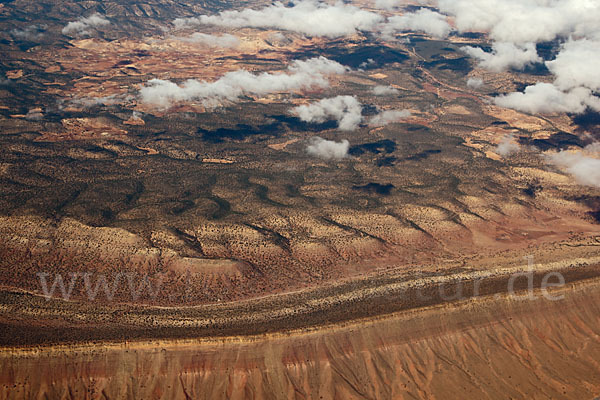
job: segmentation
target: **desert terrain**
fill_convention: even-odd
[[[387,37],[362,28],[340,36],[238,22],[232,26],[199,24],[196,17],[270,6],[264,1],[138,2],[32,2],[16,0],[0,4],[0,241],[0,398],[222,398],[226,399],[469,398],[593,398],[600,395],[598,280],[600,276],[600,186],[594,182],[597,171],[552,161],[569,153],[596,160],[600,156],[598,114],[591,106],[583,112],[529,112],[493,100],[536,84],[554,82],[551,67],[564,42],[539,41],[537,65],[491,72],[468,56],[465,46],[492,47],[493,33],[460,30],[460,18],[448,17],[448,34],[406,29]],[[403,1],[402,7],[381,9],[368,0],[329,6],[386,18],[438,8]],[[309,118],[303,114],[327,98],[345,102],[345,113]],[[541,295],[548,276],[563,279],[549,291],[562,298],[554,302]],[[508,289],[527,294],[531,283],[537,298],[518,301]],[[323,143],[337,151],[324,154]]]
[[[0,387],[3,398],[14,399],[41,396],[52,398],[183,398],[206,399],[331,399],[410,398],[420,399],[509,398],[547,399],[592,398],[600,389],[598,365],[600,333],[598,314],[598,279],[564,288],[564,299],[553,303],[546,300],[517,301],[504,297],[484,297],[447,306],[434,306],[388,316],[384,318],[344,324],[308,332],[262,335],[257,337],[237,336],[219,340],[154,340],[128,343],[46,347],[26,349],[7,349],[0,357],[3,372]]]

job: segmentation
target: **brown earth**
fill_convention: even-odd
[[[591,139],[568,115],[532,116],[490,105],[485,96],[516,90],[517,85],[550,78],[511,73],[489,74],[462,62],[458,47],[484,40],[453,37],[444,42],[418,35],[408,43],[381,43],[360,35],[344,39],[309,38],[286,32],[275,41],[272,30],[234,29],[241,46],[222,50],[188,43],[161,29],[174,18],[267,4],[263,0],[227,2],[208,0],[189,4],[152,0],[140,4],[118,0],[76,2],[15,0],[0,5],[2,72],[10,81],[0,93],[0,398],[441,398],[591,398],[600,394],[599,307],[600,266],[599,190],[578,185],[567,173],[545,164],[534,144],[551,150],[583,147]],[[366,71],[354,70],[332,80],[326,93],[320,91],[247,98],[214,111],[197,104],[179,103],[167,112],[138,102],[138,89],[151,78],[213,80],[240,67],[253,72],[284,71],[290,60],[324,54],[355,63],[354,49],[369,48],[383,63]],[[323,97],[355,93],[367,112],[408,109],[413,115],[397,124],[342,133],[351,143],[350,157],[333,162],[306,155],[306,140],[315,135],[337,140],[343,136],[330,125],[308,127],[291,118],[290,108]],[[566,295],[562,301],[517,301],[505,295],[510,275],[524,270],[523,256],[533,256],[536,288],[547,272],[560,272],[569,285],[552,293]],[[65,37],[59,33],[64,24],[97,9],[114,23],[95,32],[93,38]],[[80,274],[70,301],[42,298],[39,272],[52,279]],[[113,299],[89,299],[82,275],[113,278],[125,273]],[[40,43],[16,43],[10,32],[33,24],[43,25],[46,32]],[[144,284],[144,276],[153,287],[163,284],[156,297],[132,298],[129,285]],[[502,157],[495,150],[507,135],[524,145],[519,153]],[[441,296],[459,285],[470,300],[458,301]],[[397,96],[373,96],[375,84],[399,89]],[[474,91],[465,85],[468,75],[484,79],[485,87]],[[394,50],[407,58],[386,62]]]
[[[224,340],[152,341],[117,344],[48,347],[5,350],[1,353],[0,397],[9,399],[46,397],[61,399],[71,398],[268,399],[467,399],[590,399],[600,394],[600,281],[592,280],[550,292],[554,296],[565,296],[561,301],[549,301],[536,292],[537,299],[524,301],[504,296],[488,297],[399,313],[383,319],[352,323],[315,331],[251,337],[232,337]]]

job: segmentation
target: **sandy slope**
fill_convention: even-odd
[[[591,399],[600,394],[600,289],[600,280],[579,282],[556,292],[565,296],[562,301],[549,301],[539,297],[534,301],[519,301],[501,296],[485,297],[461,303],[404,312],[382,320],[325,329],[313,332],[208,342],[186,341],[173,342],[163,341],[110,345],[46,348],[4,351],[0,357],[0,398],[109,398],[279,399],[284,398],[340,399],[359,398],[436,398],[440,399],[489,398],[503,399],[562,398]]]

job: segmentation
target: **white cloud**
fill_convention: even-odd
[[[89,35],[92,29],[96,27],[108,25],[111,23],[106,19],[99,13],[95,13],[88,17],[81,17],[76,21],[69,22],[62,30],[63,35]]]
[[[583,86],[595,91],[600,90],[600,74],[598,70],[600,63],[600,41],[584,39],[578,40],[570,40],[563,45],[561,50],[555,60],[546,62],[548,69],[556,76],[555,85],[562,90],[567,90]]]
[[[567,37],[573,33],[580,35],[593,31],[597,31],[600,14],[600,3],[593,0],[437,0],[441,12],[454,15],[456,27],[461,31],[482,31],[489,32],[492,39],[496,41],[520,44],[553,40],[556,36]]]
[[[44,115],[41,109],[37,108],[38,109],[30,109],[26,115],[25,116],[26,119],[32,121],[39,121],[43,119]]]
[[[595,110],[600,110],[600,98],[593,93],[600,90],[600,75],[596,73],[596,67],[600,61],[600,2],[595,0],[438,0],[438,5],[441,12],[454,16],[455,27],[460,31],[478,31],[489,32],[490,39],[494,40],[495,52],[488,54],[476,49],[468,50],[470,54],[480,59],[483,67],[497,71],[510,67],[517,68],[539,60],[533,49],[535,43],[563,38],[568,40],[561,48],[555,60],[546,62],[546,66],[555,76],[554,89],[545,84],[539,83],[530,87],[523,93],[513,93],[496,99],[497,104],[531,112],[584,112],[589,106]]]
[[[362,120],[362,107],[359,101],[354,96],[339,96],[332,98],[327,98],[308,105],[302,105],[294,108],[292,112],[297,115],[302,121],[322,123],[330,119],[334,119],[338,122],[338,126],[340,130],[348,131],[357,129]]]
[[[310,140],[306,150],[310,155],[327,160],[344,158],[348,155],[348,151],[350,146],[349,141],[344,139],[340,142],[337,142],[324,139],[320,137],[312,137]]]
[[[400,31],[421,31],[438,38],[446,38],[451,31],[451,27],[447,21],[446,16],[428,9],[423,8],[413,13],[407,13],[403,15],[390,17],[382,30],[382,35],[387,38],[392,37],[395,32]]]
[[[372,117],[369,122],[369,125],[374,126],[383,126],[387,125],[391,123],[399,122],[404,119],[410,117],[411,113],[407,110],[388,110],[380,113]]]
[[[391,86],[386,86],[378,85],[373,88],[372,91],[376,96],[399,95],[399,90]]]
[[[394,10],[400,8],[402,4],[399,0],[375,0],[375,7],[379,9],[390,10]]]
[[[520,150],[520,146],[515,140],[512,135],[506,135],[502,140],[496,148],[496,152],[502,156],[507,156],[514,153],[518,152]]]
[[[179,41],[190,43],[195,43],[213,47],[222,47],[227,48],[236,47],[240,44],[240,40],[235,36],[228,34],[220,35],[220,36],[201,33],[200,32],[196,32],[191,35],[186,37],[177,36],[173,36],[172,38]]]
[[[485,69],[496,72],[500,72],[510,68],[521,69],[530,64],[541,62],[542,60],[537,53],[535,43],[528,43],[521,45],[516,45],[512,43],[505,43],[495,42],[492,47],[492,52],[486,52],[479,48],[467,46],[460,48],[465,52],[472,57],[480,60],[479,66]]]
[[[600,142],[595,142],[585,147],[584,152],[597,158],[600,158]]]
[[[466,52],[480,61],[480,66],[493,71],[501,71],[511,68],[519,69],[541,60],[536,51],[535,44],[560,38],[571,38],[561,49],[556,59],[545,64],[555,76],[556,91],[542,84],[534,85],[525,92],[506,95],[496,99],[496,103],[511,107],[513,103],[520,110],[537,110],[581,112],[588,107],[600,110],[600,99],[592,93],[600,90],[600,75],[594,72],[600,60],[600,1],[594,0],[437,0],[439,13],[426,8],[388,18],[339,1],[335,3],[316,0],[298,0],[288,3],[280,1],[260,9],[246,9],[239,11],[225,11],[216,15],[203,15],[192,18],[177,19],[173,22],[176,28],[186,28],[202,25],[216,25],[230,28],[251,27],[287,30],[313,36],[324,36],[333,38],[351,35],[364,30],[392,39],[397,31],[422,31],[436,37],[445,37],[453,30],[448,21],[449,16],[458,31],[487,31],[492,41],[492,51],[488,53],[479,48],[465,48]],[[408,3],[402,0],[374,0],[374,6],[384,9],[394,9]],[[166,92],[180,93],[169,81],[152,81],[151,86],[159,86]],[[183,89],[193,85],[193,81],[185,83]]]
[[[174,102],[191,101],[200,101],[204,106],[211,107],[217,106],[224,101],[236,101],[241,95],[264,95],[272,93],[312,88],[323,88],[329,85],[327,75],[345,73],[347,68],[338,63],[322,57],[302,61],[298,60],[291,63],[286,73],[263,73],[255,75],[245,70],[239,70],[228,73],[216,81],[212,82],[193,80],[187,80],[181,85],[166,80],[152,79],[140,90],[140,101],[163,108],[169,108]]]
[[[279,1],[261,9],[246,9],[239,11],[225,11],[215,15],[201,15],[197,17],[177,19],[173,22],[176,28],[186,28],[208,24],[232,28],[249,27],[279,29],[292,31],[314,36],[340,37],[354,34],[360,31],[369,31],[376,32],[381,29],[389,37],[396,31],[422,31],[437,37],[446,37],[451,30],[446,14],[454,17],[456,27],[461,32],[474,30],[490,32],[490,36],[494,41],[518,44],[533,43],[551,40],[558,36],[565,37],[572,35],[580,37],[598,32],[598,21],[600,17],[600,3],[593,0],[437,0],[441,14],[423,7],[415,12],[394,16],[387,20],[381,15],[339,1],[335,3],[318,0],[297,0],[290,2]],[[411,2],[400,0],[374,0],[375,8],[393,10]],[[428,2],[420,0],[416,3],[422,4]]]
[[[484,83],[482,79],[478,78],[469,78],[467,81],[467,87],[474,89],[478,89],[482,87]]]
[[[585,155],[580,151],[575,152],[567,151],[562,151],[554,154],[548,154],[545,156],[548,162],[564,170],[575,177],[580,184],[591,186],[600,187],[600,159],[590,157]]]
[[[499,96],[494,99],[494,103],[502,107],[510,108],[529,113],[553,113],[558,112],[581,113],[589,106],[600,112],[600,104],[597,97],[593,96],[589,89],[579,87],[567,92],[562,91],[552,84],[548,83],[537,83],[536,85],[528,86],[523,93],[517,92]]]
[[[213,25],[231,28],[251,27],[279,29],[293,31],[312,36],[324,36],[333,38],[355,34],[360,31],[370,31],[384,19],[378,14],[363,10],[351,5],[347,5],[340,2],[331,5],[315,0],[302,0],[294,2],[290,7],[279,2],[258,10],[246,9],[239,11],[224,11],[217,15],[202,15],[198,17],[177,19],[173,22],[176,28],[183,28],[201,25]]]
[[[375,64],[375,62],[372,58],[368,58],[366,61],[362,62],[359,66],[359,68],[363,69],[369,67],[367,66],[371,65]]]
[[[46,25],[31,25],[21,29],[14,29],[10,31],[11,35],[16,38],[26,40],[33,41],[37,41],[43,38],[45,34],[44,32],[47,27]]]
[[[600,42],[584,38],[577,40],[570,40],[564,44],[554,60],[545,62],[548,68],[555,76],[554,84],[540,83],[527,87],[524,93],[512,93],[495,99],[496,104],[532,113],[559,112],[582,113],[589,108],[600,112],[600,98],[594,94],[600,89],[600,74],[596,71],[600,63]]]

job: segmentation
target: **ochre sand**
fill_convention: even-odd
[[[218,340],[153,341],[28,348],[5,348],[0,354],[0,398],[73,398],[258,399],[349,399],[353,398],[492,399],[591,399],[600,394],[600,279],[580,282],[552,291],[553,296],[565,296],[561,301],[549,301],[536,292],[537,300],[519,300],[503,295],[477,298],[462,302],[400,312],[386,317],[324,328],[312,331],[249,337],[234,337]]]

